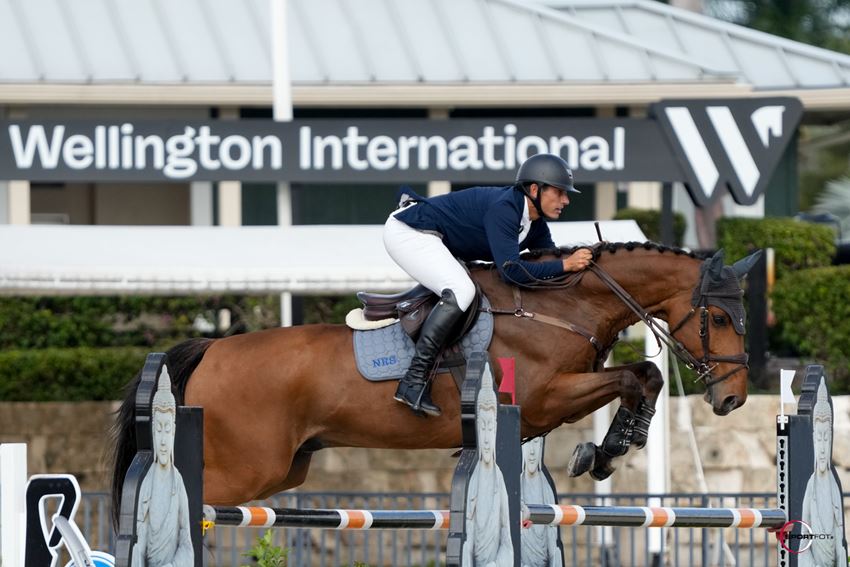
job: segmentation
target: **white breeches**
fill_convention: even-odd
[[[454,294],[459,307],[465,312],[474,300],[475,288],[473,283],[465,270],[449,251],[437,235],[417,230],[398,220],[392,214],[386,222],[383,235],[385,248],[392,259],[411,277],[438,295],[445,289],[450,289]]]

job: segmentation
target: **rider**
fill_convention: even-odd
[[[475,287],[465,269],[455,258],[467,261],[493,261],[502,278],[508,283],[527,283],[534,279],[547,279],[586,268],[591,258],[590,250],[580,249],[565,259],[531,263],[520,259],[520,249],[555,248],[545,220],[557,219],[569,201],[568,193],[580,193],[573,187],[573,174],[562,157],[551,154],[537,154],[527,159],[518,170],[515,185],[505,187],[477,187],[408,203],[392,213],[385,224],[384,244],[391,258],[414,279],[441,297],[422,326],[412,361],[395,394],[394,399],[428,415],[439,416],[442,410],[431,400],[429,377],[438,355],[474,300]]]

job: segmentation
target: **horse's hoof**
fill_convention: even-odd
[[[595,467],[590,471],[590,477],[597,481],[601,481],[606,479],[611,476],[615,470],[610,461],[606,461],[603,465]]]
[[[567,467],[567,472],[570,477],[577,477],[592,469],[594,465],[596,450],[596,446],[591,442],[586,442],[576,446]]]

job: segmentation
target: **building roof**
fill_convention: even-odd
[[[289,0],[287,9],[293,84],[604,81],[698,80],[723,78],[724,69],[691,61],[674,50],[660,48],[625,34],[552,10],[509,0],[405,0],[388,2],[381,0]],[[267,83],[271,81],[271,30],[268,0],[181,2],[149,0],[0,0],[0,50],[7,55],[0,66],[0,81],[111,83]]]
[[[850,57],[797,43],[647,1],[550,0],[562,9],[520,0],[286,0],[294,104],[306,106],[467,106],[644,104],[661,98],[747,96],[754,89],[792,89],[792,96],[804,89],[806,107],[847,107]],[[160,0],[0,0],[0,93],[0,104],[79,103],[108,104],[271,105],[272,69],[270,0],[207,0],[168,2]]]
[[[144,227],[106,226],[0,225],[0,295],[72,294],[77,295],[229,293],[263,293],[332,294],[353,293],[360,290],[397,291],[413,285],[413,281],[387,255],[382,244],[382,226],[313,226],[273,227]],[[550,223],[554,242],[567,246],[597,242],[597,237],[593,222]],[[645,236],[634,221],[601,221],[601,233],[609,241],[645,241]],[[23,241],[27,246],[12,245]]]
[[[741,80],[760,90],[799,88],[826,88],[850,86],[850,56],[798,42],[650,0],[540,0],[580,20],[638,40],[662,51],[680,53],[688,59],[707,67],[730,70]]]

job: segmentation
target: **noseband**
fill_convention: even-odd
[[[657,322],[633,297],[596,263],[592,263],[588,270],[593,272],[623,303],[642,320],[655,337],[660,346],[662,342],[690,369],[697,373],[697,381],[702,381],[705,387],[708,388],[729,378],[738,372],[749,368],[747,353],[725,356],[711,355],[710,348],[708,317],[709,313],[708,309],[709,297],[719,295],[706,290],[696,296],[697,302],[684,317],[669,331],[659,326]],[[702,357],[697,360],[674,335],[698,312],[700,313],[700,334],[703,350]],[[738,363],[736,367],[722,375],[716,377],[711,374],[719,362]],[[723,294],[728,300],[729,294]],[[741,296],[735,296],[739,301]],[[699,287],[704,289],[701,282]]]

